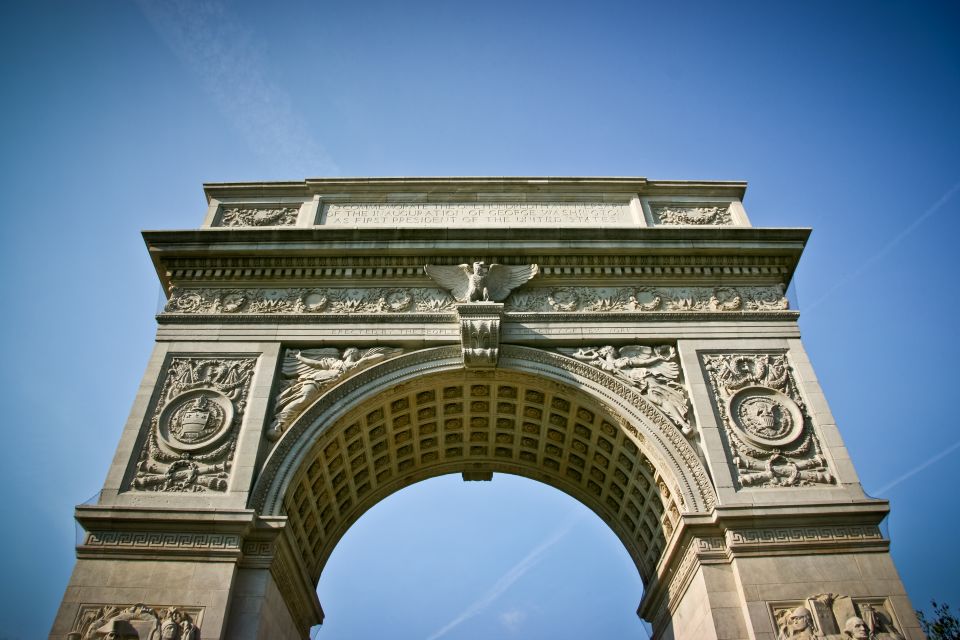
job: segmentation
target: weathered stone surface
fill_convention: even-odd
[[[497,471],[534,478],[567,492],[600,516],[622,541],[646,586],[639,613],[653,624],[655,638],[839,638],[844,631],[880,638],[921,637],[880,528],[888,504],[865,497],[806,355],[785,293],[809,230],[748,228],[741,183],[659,182],[638,178],[310,179],[299,183],[209,185],[205,229],[144,234],[169,301],[158,317],[157,341],[97,505],[77,507],[77,518],[85,530],[75,569],[49,637],[98,638],[110,632],[140,637],[298,639],[324,618],[314,587],[333,548],[359,515],[411,481],[457,472],[466,480],[489,480]]]

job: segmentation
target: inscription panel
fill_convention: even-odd
[[[321,225],[362,226],[417,227],[426,225],[448,227],[499,226],[548,226],[579,227],[602,226],[636,226],[629,202],[596,202],[562,202],[550,203],[502,202],[447,203],[328,203],[322,207]]]

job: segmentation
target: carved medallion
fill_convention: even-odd
[[[178,396],[169,402],[161,412],[158,422],[158,434],[172,448],[183,450],[195,450],[213,444],[225,435],[233,420],[233,406],[229,399],[214,390],[192,390]]]
[[[702,360],[712,389],[715,405],[735,469],[735,476],[742,487],[774,487],[836,484],[836,479],[828,466],[785,354],[757,353],[702,354]]]
[[[252,357],[176,357],[171,360],[161,380],[161,391],[152,415],[146,440],[139,454],[136,470],[129,487],[134,491],[183,492],[226,491],[236,444],[256,359]]]
[[[798,406],[786,395],[774,389],[758,386],[742,389],[729,399],[729,414],[732,418],[735,427],[743,438],[756,445],[770,448],[784,446],[796,440],[801,434],[803,427],[803,416]]]

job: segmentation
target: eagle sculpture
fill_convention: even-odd
[[[424,270],[436,283],[450,291],[455,300],[460,303],[481,302],[501,302],[515,289],[537,275],[539,269],[536,264],[517,266],[512,266],[497,264],[487,265],[481,260],[470,265],[462,264],[454,266],[442,265],[425,265]]]

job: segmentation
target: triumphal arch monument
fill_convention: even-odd
[[[85,535],[50,638],[302,639],[325,617],[315,590],[326,561],[352,523],[379,501],[417,481],[452,472],[476,482],[507,472],[545,483],[580,500],[616,532],[646,586],[638,614],[651,623],[656,639],[922,638],[881,528],[889,504],[865,495],[800,340],[798,315],[785,295],[810,229],[752,227],[742,204],[745,183],[649,181],[641,178],[446,178],[442,179],[311,179],[298,182],[211,184],[205,187],[209,207],[201,229],[143,232],[168,302],[157,318],[156,344],[98,501],[75,509]]]

